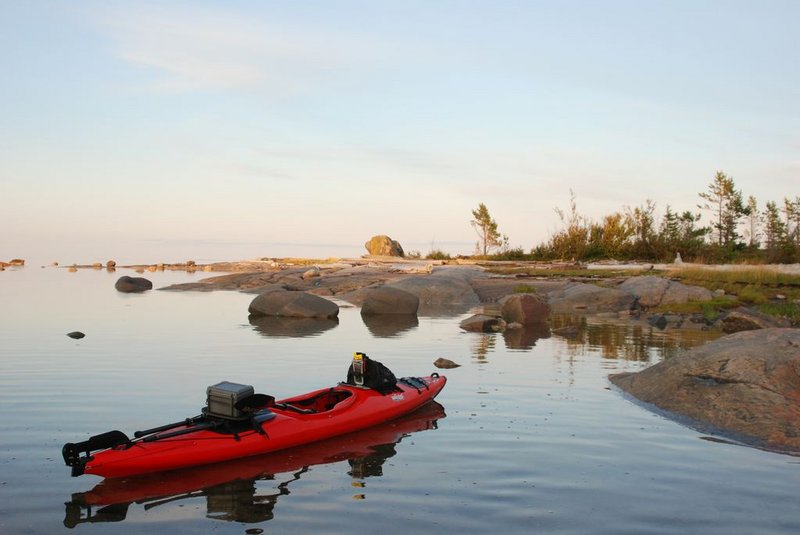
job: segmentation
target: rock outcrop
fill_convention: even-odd
[[[400,289],[413,294],[419,298],[420,312],[446,308],[466,308],[477,305],[480,301],[469,280],[472,273],[467,270],[449,269],[434,272],[427,276],[412,276],[393,282],[389,286]]]
[[[376,235],[366,242],[365,245],[369,255],[378,256],[387,256],[404,257],[405,255],[402,247],[399,242],[396,241],[385,235]]]
[[[681,283],[655,276],[640,276],[628,278],[617,289],[637,297],[639,305],[646,308],[667,304],[678,304],[690,301],[707,301],[713,299],[713,293],[705,288],[685,285]]]
[[[257,296],[249,305],[249,313],[254,316],[269,316],[303,318],[332,319],[338,317],[339,307],[331,301],[305,292],[296,292],[274,288]]]
[[[733,434],[740,439],[758,446],[781,451],[800,452],[800,329],[762,329],[733,334],[692,349],[682,355],[661,362],[640,372],[613,375],[609,378],[614,384],[642,401],[653,404],[662,409],[691,418],[701,427],[707,426],[709,431],[720,430]]]
[[[564,314],[580,313],[584,314],[604,312],[617,312],[629,309],[634,302],[634,295],[615,288],[601,287],[593,284],[579,283],[573,283],[562,289],[551,293],[548,299],[548,303],[553,313]]]
[[[789,321],[770,316],[744,307],[740,307],[730,311],[722,317],[720,321],[723,332],[728,333],[733,333],[750,330],[770,328],[790,327]]]
[[[153,285],[151,281],[142,277],[121,276],[115,284],[116,291],[117,290],[124,293],[138,293],[153,289]]]

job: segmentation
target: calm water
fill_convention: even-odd
[[[119,294],[112,286],[119,276],[133,273],[29,268],[0,272],[0,512],[0,533],[246,533],[432,533],[457,531],[464,533],[725,533],[800,533],[800,459],[719,442],[644,409],[610,388],[606,375],[644,367],[702,340],[671,338],[642,329],[581,324],[571,339],[518,332],[510,336],[463,334],[457,324],[465,315],[428,317],[402,324],[364,324],[357,308],[342,308],[338,324],[248,323],[247,306],[253,296],[231,292]],[[198,414],[207,386],[223,380],[246,383],[280,398],[343,381],[352,351],[364,351],[390,367],[398,376],[430,374],[433,360],[443,356],[463,365],[445,372],[450,382],[429,412],[353,437],[347,437],[281,457],[270,457],[114,487],[90,476],[71,478],[60,456],[61,444],[115,428],[128,432]],[[202,278],[203,274],[147,273],[156,286]],[[117,496],[119,505],[83,507],[102,497]],[[76,329],[88,335],[77,342],[65,334]]]

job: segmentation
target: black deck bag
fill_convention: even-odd
[[[366,354],[358,354],[363,364],[363,381],[362,386],[376,390],[384,394],[394,391],[396,387],[397,380],[393,372],[381,363],[368,357]],[[357,375],[354,371],[354,365],[352,362],[348,369],[346,384],[355,385],[359,385],[357,379]]]

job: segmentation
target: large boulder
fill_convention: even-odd
[[[638,298],[638,303],[645,308],[653,307],[664,304],[679,304],[691,301],[707,301],[713,299],[713,294],[710,290],[696,286],[690,286],[674,281],[655,276],[630,277],[619,286],[619,290],[629,293]]]
[[[249,305],[249,313],[254,316],[271,316],[305,318],[338,318],[339,307],[333,302],[323,298],[303,292],[290,291],[279,289],[273,289],[257,296]]]
[[[402,247],[399,242],[396,241],[385,235],[376,235],[365,243],[365,247],[370,255],[377,256],[389,256],[404,257],[405,255]]]
[[[610,376],[612,383],[644,402],[651,403],[662,409],[688,417],[707,430],[722,430],[761,447],[785,451],[800,452],[800,329],[762,329],[733,334],[692,349],[681,355],[668,359],[637,373],[626,373]]]
[[[522,325],[527,325],[547,323],[550,313],[550,309],[549,305],[536,296],[531,294],[515,294],[504,297],[500,300],[501,308],[501,317],[508,323],[518,323]]]
[[[615,288],[608,288],[586,283],[575,283],[549,294],[548,303],[553,313],[565,314],[609,312],[618,312],[630,309],[635,299],[633,295]]]
[[[419,297],[407,291],[395,287],[383,286],[374,289],[368,290],[361,311],[361,315],[379,315],[383,314],[400,315],[416,315],[419,307]]]
[[[116,291],[117,290],[124,293],[134,293],[143,292],[152,289],[153,285],[151,281],[142,277],[121,276],[115,284]]]

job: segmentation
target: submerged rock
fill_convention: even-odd
[[[67,336],[74,339],[81,339],[85,337],[85,333],[78,331],[72,331],[74,332],[67,333]]]
[[[734,434],[756,445],[780,451],[800,452],[800,329],[763,329],[733,334],[692,349],[682,355],[661,362],[640,372],[611,375],[611,382],[642,401],[653,404],[662,409],[691,418],[699,424]]]

